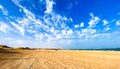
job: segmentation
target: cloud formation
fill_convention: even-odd
[[[116,20],[116,25],[119,26],[120,26],[120,20],[118,20],[117,22]]]
[[[95,27],[98,22],[99,24],[100,18],[98,17],[93,15],[95,14],[91,13],[90,14],[91,18],[89,22],[90,23],[88,23],[90,28]]]
[[[82,22],[81,21],[80,27],[84,27],[84,23]]]
[[[53,0],[46,0],[46,9],[45,13],[51,13],[53,9],[53,5],[55,4]]]
[[[2,11],[4,15],[8,15],[8,11],[1,5],[0,6],[0,10]]]
[[[44,44],[49,45],[55,46],[56,44],[63,45],[76,44],[85,43],[89,42],[88,43],[92,41],[96,41],[98,39],[103,40],[101,39],[106,40],[115,32],[109,33],[106,32],[112,29],[109,25],[110,24],[108,20],[107,22],[107,19],[103,19],[96,15],[96,17],[93,13],[89,13],[90,17],[88,20],[88,22],[75,22],[72,17],[64,15],[64,14],[57,13],[54,9],[54,5],[57,4],[52,0],[47,0],[43,1],[47,4],[43,5],[45,6],[44,14],[42,15],[37,15],[32,11],[22,4],[22,0],[12,0],[12,1],[20,10],[21,14],[23,14],[22,17],[9,16],[8,13],[9,12],[5,9],[4,9],[2,5],[0,5],[0,9],[4,15],[6,15],[8,23],[4,22],[0,22],[0,31],[4,32],[5,33],[11,33],[13,32],[17,34],[18,34],[22,35],[18,37],[23,38],[25,38],[29,40],[29,41],[22,39],[15,39],[11,41],[17,40],[19,40],[15,42],[18,44],[25,45],[25,41],[26,42],[29,44],[33,44],[38,46],[41,44],[45,46]],[[120,26],[120,22],[118,19],[116,22],[117,27],[118,26]],[[101,27],[98,27],[98,24],[101,24]],[[72,6],[71,3],[70,5]],[[42,0],[41,2],[43,2]],[[102,27],[104,28],[101,28]],[[27,37],[29,38],[26,38]],[[31,43],[32,42],[34,43]]]
[[[22,36],[24,36],[25,31],[24,31],[23,27],[20,26],[12,22],[10,23],[19,31]]]
[[[104,26],[108,24],[109,22],[106,20],[102,20]]]
[[[3,33],[7,33],[8,29],[9,31],[9,26],[5,23],[4,22],[0,22],[0,31],[5,32]]]

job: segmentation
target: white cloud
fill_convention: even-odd
[[[82,34],[88,35],[89,34],[94,34],[98,31],[95,29],[82,29]]]
[[[13,2],[14,3],[19,6],[20,6],[19,2],[22,0],[12,0]]]
[[[100,18],[96,16],[93,15],[93,13],[90,13],[91,19],[88,24],[89,24],[90,29],[91,28],[96,26],[96,25],[100,20]]]
[[[116,25],[119,26],[120,26],[120,20],[118,20],[117,22],[116,20]]]
[[[74,28],[84,27],[84,23],[82,22],[79,24],[74,25]]]
[[[27,29],[29,30],[25,30],[30,33],[35,33],[36,35],[37,31],[35,30]]]
[[[82,22],[79,24],[74,25],[74,29],[69,27],[68,24],[68,23],[72,23],[73,21],[71,17],[66,17],[65,15],[61,15],[57,13],[55,13],[53,9],[53,5],[55,4],[53,0],[46,0],[46,10],[44,12],[45,14],[41,17],[38,19],[36,18],[35,14],[30,11],[19,3],[20,0],[13,0],[15,4],[21,8],[20,12],[21,11],[23,11],[25,14],[26,15],[22,18],[20,18],[16,20],[19,23],[12,23],[12,24],[23,36],[26,31],[33,34],[34,33],[33,37],[34,36],[35,38],[33,39],[35,39],[42,42],[43,40],[43,44],[48,42],[49,43],[53,42],[54,45],[55,42],[59,42],[59,41],[63,43],[67,42],[70,43],[74,40],[72,39],[78,38],[78,42],[80,39],[81,41],[85,38],[88,38],[85,40],[88,41],[87,39],[91,39],[94,38],[92,39],[99,37],[100,35],[102,36],[102,34],[97,35],[95,34],[99,31],[95,29],[91,29],[94,27],[96,27],[96,26],[100,20],[100,18],[96,16],[93,15],[93,13],[90,13],[91,18],[89,22],[88,21],[89,26],[86,28],[79,30],[74,30],[75,28],[79,28],[84,27],[84,22]],[[108,23],[108,21],[107,20],[103,20],[103,25],[107,25]],[[108,27],[106,27],[105,30],[110,30],[110,28]],[[120,24],[115,23],[118,25]],[[103,37],[100,38],[105,38]]]
[[[74,25],[74,28],[79,28],[79,27],[78,23],[77,25]]]
[[[61,32],[63,36],[66,35],[66,30],[61,30]]]
[[[13,22],[11,22],[12,25],[19,31],[21,31],[19,32],[23,35],[21,36],[24,36],[25,30],[20,26]]]
[[[17,21],[17,23],[19,23],[19,25],[13,23],[13,25],[18,27],[17,30],[19,30],[23,36],[25,32],[25,30],[30,33],[37,33],[36,31],[38,31],[38,29],[41,29],[42,28],[43,30],[48,30],[49,28],[47,25],[44,24],[40,19],[36,19],[36,17],[35,14],[28,10],[28,9],[26,9],[25,7],[20,4],[20,1],[17,0],[12,0],[14,4],[15,3],[17,6],[21,8],[21,10],[23,10],[24,13],[26,14],[24,16],[23,18],[14,19]],[[25,28],[23,29],[23,28]],[[43,17],[42,17],[43,18]],[[20,26],[19,25],[20,25]],[[18,26],[19,26],[19,27]]]
[[[32,21],[35,21],[36,17],[35,19],[35,15],[25,8],[22,8],[24,12],[25,12],[28,19]]]
[[[79,26],[79,24],[74,25],[74,28],[84,27],[84,23],[82,21]]]
[[[15,38],[17,37],[13,38],[9,37],[2,40],[5,41],[3,43],[9,46],[14,47],[24,47],[32,46],[31,43],[35,41],[29,41],[27,38],[25,39],[20,38],[22,39]],[[7,40],[7,44],[6,42]],[[26,45],[27,45],[28,46],[26,46]]]
[[[73,20],[70,16],[70,21],[73,22]]]
[[[55,4],[53,0],[46,0],[46,9],[45,13],[49,13],[51,14],[46,14],[42,17],[40,18],[42,19],[36,19],[35,14],[34,14],[28,10],[23,6],[20,4],[20,1],[14,0],[12,0],[15,4],[21,8],[21,11],[22,9],[25,14],[26,14],[25,17],[21,18],[20,18],[17,20],[16,20],[19,24],[21,26],[25,28],[26,29],[30,29],[29,32],[33,30],[31,30],[32,27],[38,31],[38,29],[43,29],[45,31],[53,33],[51,31],[51,27],[53,27],[58,30],[62,28],[63,29],[68,29],[68,25],[67,27],[66,23],[74,21],[71,19],[73,18],[67,18],[67,17],[63,15],[64,16],[54,13],[56,12],[52,12],[53,10],[53,5]],[[32,26],[33,27],[30,26],[31,24]]]
[[[92,13],[90,13],[90,15],[93,19],[94,18],[94,14]]]
[[[106,31],[110,30],[110,27],[108,27],[105,29]]]
[[[25,44],[25,41],[21,39],[17,40],[16,39],[15,44],[21,45]]]
[[[102,20],[103,24],[103,25],[107,25],[109,22],[106,20]]]
[[[46,36],[42,34],[35,34],[36,40],[40,40],[38,39],[43,40],[43,38]]]
[[[0,6],[0,10],[2,11],[4,15],[8,15],[8,11],[1,5]]]
[[[105,29],[104,27],[104,31],[107,31],[111,29],[108,25]]]
[[[3,9],[2,5],[0,5],[0,9]]]
[[[20,4],[21,0],[12,0],[15,5],[16,3],[16,6],[20,7],[21,10],[23,10],[23,12],[27,15],[23,18],[26,18],[30,20],[31,21],[35,21],[36,17],[35,19],[35,15],[23,6]]]
[[[61,34],[57,34],[56,37],[58,39],[62,38],[62,35]]]
[[[20,12],[22,12],[22,9],[19,9]]]
[[[84,27],[84,23],[82,22],[81,21],[80,27]]]
[[[71,29],[70,28],[67,32],[67,35],[72,35],[73,34],[73,30]]]
[[[45,13],[51,13],[53,9],[53,5],[56,4],[52,1],[54,0],[46,0],[46,9]]]
[[[88,37],[90,38],[94,41],[98,40],[98,38],[100,42],[100,40],[109,39],[110,37],[110,33],[104,33],[100,34],[95,34]]]
[[[7,33],[8,29],[9,31],[9,26],[3,22],[0,22],[0,30],[5,33]]]
[[[24,26],[28,26],[31,22],[28,18],[21,18],[16,20],[20,25],[24,27]]]

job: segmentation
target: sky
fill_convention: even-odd
[[[5,45],[7,45],[13,47],[17,47],[46,48],[55,48],[74,49],[85,49],[112,48],[120,48],[120,41],[119,43],[120,37],[120,0],[0,0],[0,44]]]

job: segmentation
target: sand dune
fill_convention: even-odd
[[[53,50],[20,50],[19,53],[4,53],[0,53],[0,69],[120,69],[120,64],[119,66],[120,60],[120,52],[114,51],[79,51],[75,50],[77,51],[69,50],[57,50],[59,51]],[[18,52],[18,50],[16,51]]]

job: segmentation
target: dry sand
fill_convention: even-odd
[[[21,50],[15,53],[0,53],[0,69],[120,69],[120,52],[116,51],[80,51],[74,50],[76,51],[70,50],[57,50],[59,51],[51,50]]]

